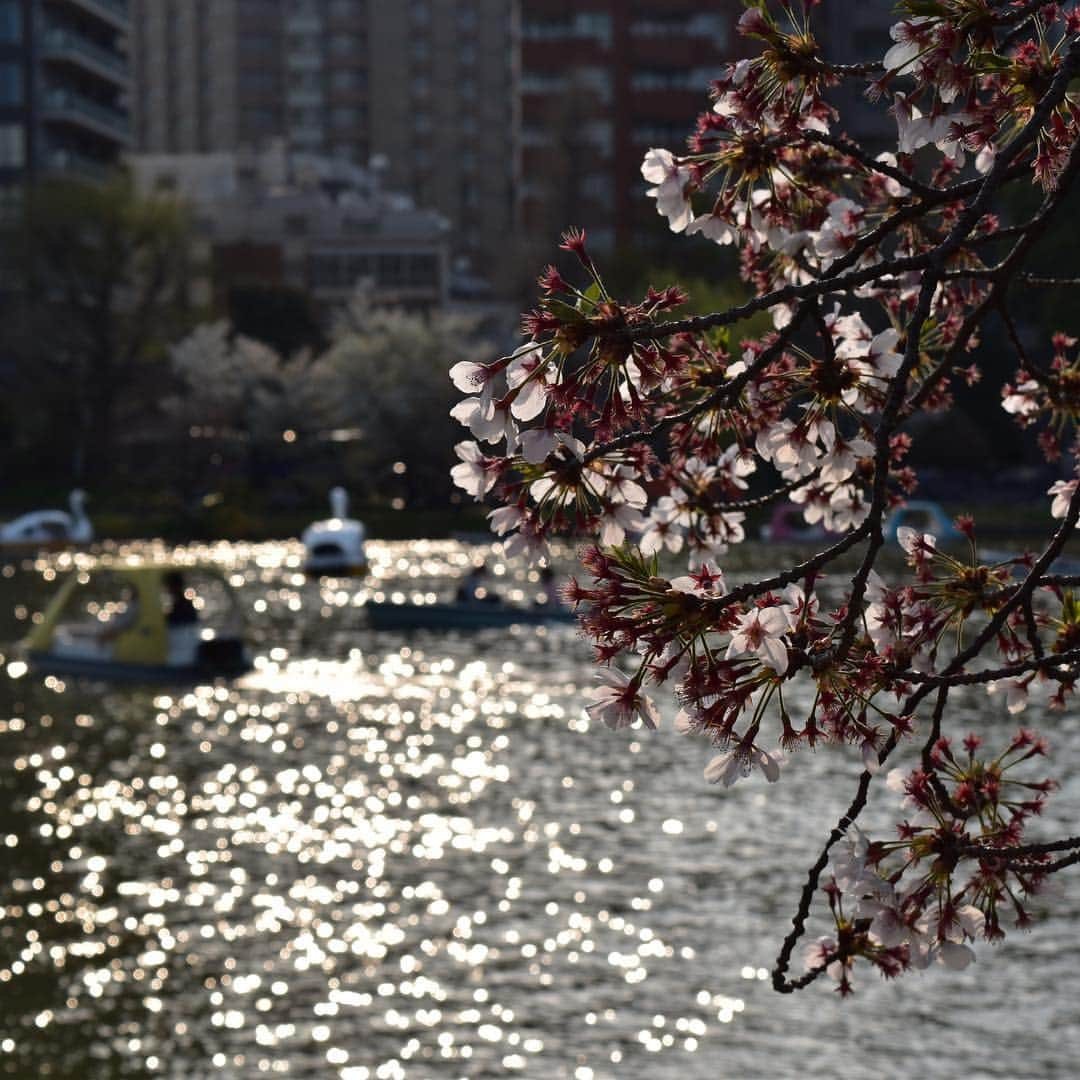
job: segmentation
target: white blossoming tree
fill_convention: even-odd
[[[1053,874],[1080,860],[1080,837],[1026,840],[1025,830],[1056,785],[1030,772],[1047,748],[1025,728],[1003,746],[986,746],[982,732],[955,731],[954,691],[975,684],[1004,693],[1009,710],[1069,707],[1080,668],[1080,580],[1053,571],[1080,514],[1076,479],[1052,486],[1047,541],[1038,556],[981,562],[971,520],[957,521],[967,554],[940,549],[933,536],[901,531],[909,572],[899,581],[882,567],[884,515],[916,487],[903,422],[925,410],[943,411],[980,376],[971,354],[987,315],[1000,316],[1020,370],[1002,392],[1004,409],[1036,436],[1047,457],[1076,463],[1080,373],[1074,339],[1058,333],[1041,348],[1025,348],[1012,316],[1029,287],[1077,286],[1040,275],[1037,242],[1052,226],[1080,168],[1080,15],[1079,5],[997,0],[904,0],[880,61],[837,65],[814,35],[811,4],[749,0],[739,28],[759,50],[721,73],[683,153],[650,149],[641,168],[647,191],[672,230],[738,248],[753,298],[731,309],[684,320],[670,314],[685,300],[678,288],[652,289],[636,304],[610,296],[582,231],[568,231],[561,245],[581,266],[573,281],[550,266],[540,279],[542,300],[524,319],[525,341],[510,357],[455,366],[453,380],[467,395],[453,412],[474,437],[459,444],[455,480],[473,496],[498,502],[490,520],[510,551],[544,559],[548,537],[565,532],[592,534],[583,578],[566,589],[603,667],[591,713],[613,727],[657,723],[650,695],[672,689],[681,707],[675,727],[705,737],[720,753],[705,767],[706,780],[731,784],[756,771],[776,782],[780,757],[825,744],[856,754],[863,768],[848,808],[813,863],[772,977],[778,991],[800,989],[827,972],[848,993],[854,966],[867,963],[888,977],[936,962],[959,968],[973,960],[972,943],[1028,922],[1028,901]],[[832,535],[822,551],[758,580],[728,586],[716,562],[743,537],[747,510],[788,499]],[[829,97],[843,80],[856,80],[897,125],[896,151],[873,156],[847,136]],[[894,833],[870,839],[854,823],[883,777],[904,799]],[[789,972],[817,896],[833,930],[804,950],[804,972]],[[1002,224],[1010,193],[1034,187],[1042,199],[1034,213]],[[906,773],[882,768],[905,741],[920,748],[919,767]],[[774,330],[734,345],[745,319],[769,311]],[[820,588],[826,570],[847,583],[839,600]],[[661,576],[659,555],[688,561],[682,574]],[[749,476],[765,494],[748,497]]]

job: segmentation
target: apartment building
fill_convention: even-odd
[[[126,0],[0,0],[0,197],[9,203],[16,201],[25,180],[58,173],[100,179],[132,143],[128,105],[131,86],[126,46],[129,23]]]
[[[645,199],[639,166],[649,146],[682,149],[698,112],[707,107],[707,88],[726,62],[742,48],[734,29],[742,7],[733,0],[705,3],[700,0],[521,0],[520,59],[520,123],[517,130],[517,213],[524,234],[553,240],[567,223],[585,226],[594,251],[637,242],[655,228],[655,211]]]
[[[256,149],[270,139],[284,138],[292,150],[381,169],[388,187],[409,194],[417,204],[437,211],[451,222],[454,253],[478,269],[504,241],[512,223],[514,0],[189,0],[132,0],[136,91],[136,142],[144,153],[200,153]]]

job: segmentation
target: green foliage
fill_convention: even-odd
[[[11,260],[11,291],[7,297],[9,337],[6,343],[11,365],[8,393],[15,421],[14,442],[27,447],[39,469],[51,463],[40,457],[41,431],[49,429],[53,468],[69,477],[91,483],[114,469],[118,428],[137,428],[160,389],[160,368],[166,342],[179,333],[192,316],[185,294],[187,267],[187,221],[172,201],[139,198],[126,175],[119,174],[107,184],[98,186],[70,180],[49,180],[27,194],[23,215],[2,239]]]

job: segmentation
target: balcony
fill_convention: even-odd
[[[299,51],[289,51],[287,58],[287,65],[290,70],[303,71],[321,70],[325,65],[324,55],[321,51],[310,49]]]
[[[128,115],[117,108],[107,106],[68,89],[53,89],[44,94],[43,117],[46,122],[66,123],[89,130],[111,141],[129,145],[132,139]]]
[[[297,89],[290,88],[286,95],[286,105],[291,108],[309,108],[322,109],[326,103],[323,93],[320,89],[309,89],[305,88]]]
[[[117,30],[128,31],[130,27],[129,6],[127,0],[62,0],[68,5],[90,14],[107,23]]]
[[[321,34],[323,30],[323,23],[322,19],[316,10],[293,13],[286,16],[286,28],[287,32],[298,35]]]
[[[71,31],[60,28],[49,28],[43,36],[42,53],[44,59],[72,64],[123,87],[129,85],[129,72],[126,58],[118,53],[112,52]]]
[[[50,174],[76,177],[102,184],[115,173],[115,166],[68,149],[56,147],[46,151],[45,160],[45,171]]]

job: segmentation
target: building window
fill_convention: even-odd
[[[295,129],[316,130],[322,130],[321,118],[323,114],[320,108],[291,108],[289,117],[290,127]]]
[[[0,125],[0,167],[22,167],[25,163],[25,134],[22,125]]]
[[[21,66],[18,62],[10,61],[0,62],[0,105],[11,106],[21,105],[23,98],[23,71]]]
[[[361,110],[355,107],[347,106],[336,106],[331,110],[330,119],[332,127],[340,129],[343,128],[353,127],[359,124],[361,117]]]
[[[436,255],[426,254],[416,254],[405,257],[405,280],[409,285],[424,286],[436,285],[438,281],[438,261]]]
[[[614,150],[614,130],[611,122],[604,120],[591,120],[582,125],[582,133],[585,141],[594,149],[602,154],[610,156]]]
[[[363,36],[355,33],[335,33],[330,39],[330,50],[332,54],[339,57],[343,56],[360,55],[364,48],[365,42]]]
[[[276,89],[277,82],[275,73],[256,69],[250,69],[239,72],[241,91],[247,94],[260,96],[273,94]]]
[[[335,158],[354,163],[361,163],[367,159],[367,143],[363,140],[350,139],[346,142],[335,142],[331,144],[330,151]]]
[[[334,69],[331,73],[331,84],[334,91],[345,92],[365,88],[367,83],[367,72],[359,69],[351,68],[347,69]]]
[[[7,43],[17,43],[22,41],[22,20],[19,0],[0,0],[0,42]]]
[[[399,285],[405,283],[404,258],[397,254],[380,254],[377,258],[377,279],[380,285]]]
[[[661,91],[690,91],[697,92],[708,86],[713,73],[704,68],[657,68],[655,69],[639,69],[631,75],[631,90],[640,92]]]
[[[611,17],[607,13],[589,12],[579,12],[569,17],[528,20],[521,29],[525,40],[592,39],[604,47],[610,47],[612,39]]]
[[[347,256],[345,265],[347,278],[346,284],[350,285],[362,278],[371,277],[373,269],[373,261],[372,256],[365,254],[352,254]]]
[[[287,235],[294,236],[301,236],[306,235],[308,227],[307,218],[303,215],[287,215],[284,219],[284,230]]]
[[[260,33],[245,33],[239,37],[239,48],[242,53],[254,56],[265,56],[275,51],[275,40],[272,35]]]
[[[520,81],[521,92],[528,94],[547,95],[560,93],[566,90],[568,84],[565,72],[545,71],[534,69],[522,73]]]
[[[246,131],[257,134],[268,134],[276,131],[278,127],[278,117],[275,109],[267,108],[253,107],[243,109],[241,114],[242,126]]]
[[[613,91],[612,74],[609,69],[595,66],[583,66],[576,69],[573,74],[575,87],[587,91],[603,104],[610,104],[613,99]]]

